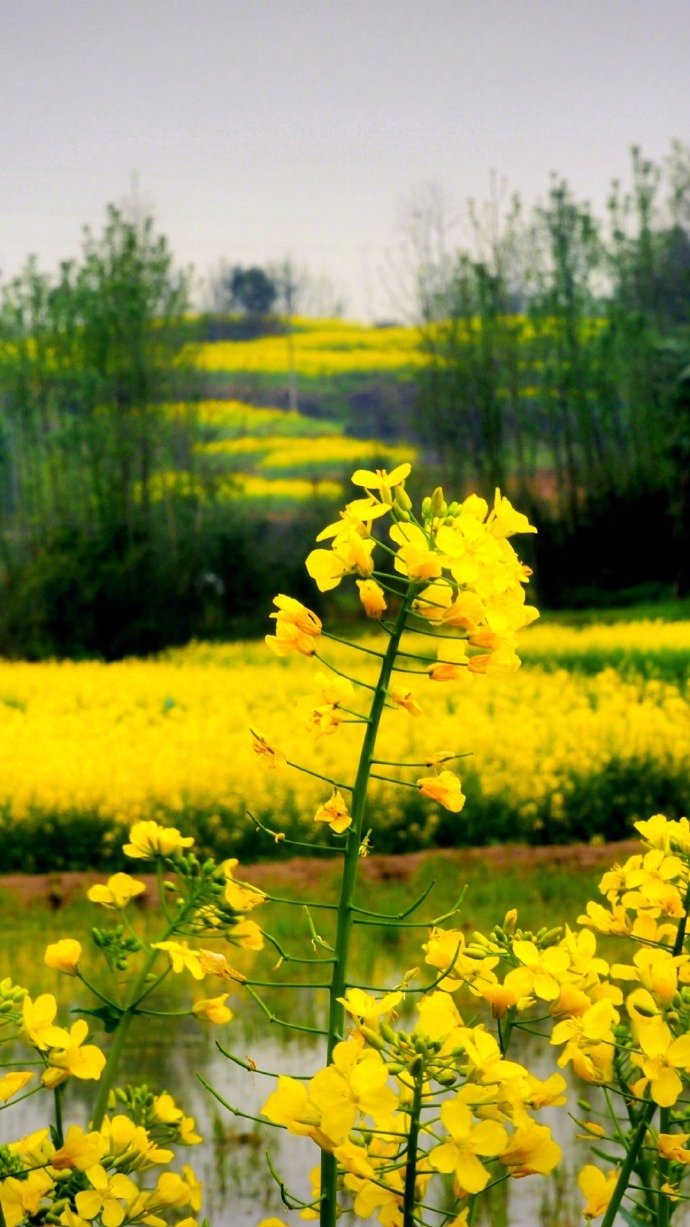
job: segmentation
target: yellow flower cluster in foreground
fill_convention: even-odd
[[[175,819],[189,810],[221,808],[242,815],[246,806],[279,824],[286,808],[310,818],[314,805],[323,802],[324,784],[290,770],[266,771],[252,750],[248,727],[259,720],[262,733],[287,757],[346,783],[356,760],[362,730],[347,723],[316,740],[309,728],[309,697],[317,684],[308,659],[298,656],[276,660],[261,643],[211,646],[200,643],[153,661],[132,660],[118,663],[0,663],[0,803],[18,822],[33,811],[51,814],[97,811],[125,822],[161,815]],[[463,682],[449,690],[425,675],[400,677],[424,712],[433,718],[434,746],[419,732],[419,724],[402,706],[386,712],[381,733],[380,758],[415,761],[443,748],[472,754],[460,763],[462,777],[478,772],[485,797],[509,795],[515,812],[529,827],[547,799],[556,820],[570,776],[589,778],[611,761],[647,758],[679,775],[690,771],[690,729],[686,689],[656,680],[622,679],[612,668],[590,677],[526,666],[512,677],[488,679],[465,672]],[[367,655],[330,641],[319,648],[337,667],[366,679],[371,675]],[[403,815],[410,790],[384,783],[387,820]]]

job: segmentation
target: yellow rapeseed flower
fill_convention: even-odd
[[[347,806],[339,790],[334,789],[332,795],[328,801],[319,806],[314,816],[314,822],[328,824],[335,834],[341,834],[351,826],[352,818],[348,811]]]
[[[548,1175],[558,1163],[562,1156],[561,1148],[553,1139],[550,1129],[534,1121],[525,1112],[519,1112],[515,1119],[516,1128],[506,1147],[498,1157],[500,1164],[506,1168],[512,1177],[522,1177],[534,1174]]]
[[[422,795],[436,801],[451,812],[457,813],[463,808],[466,799],[462,791],[460,780],[454,773],[447,770],[442,770],[437,775],[421,778],[416,781],[417,786]]]
[[[638,1042],[642,1052],[631,1052],[631,1060],[643,1070],[643,1076],[631,1086],[633,1094],[643,1096],[648,1085],[651,1098],[661,1107],[670,1107],[674,1105],[682,1091],[683,1083],[677,1071],[690,1072],[690,1033],[674,1038],[668,1026],[660,1017],[637,1020],[636,1030]]]
[[[78,1170],[83,1172],[98,1164],[106,1151],[107,1145],[103,1136],[99,1131],[85,1132],[80,1126],[70,1125],[67,1130],[63,1144],[51,1157],[50,1164],[51,1168],[60,1171]]]
[[[55,997],[51,994],[43,994],[34,1000],[26,996],[22,1003],[23,1032],[32,1044],[41,1051],[51,1048],[65,1048],[69,1042],[69,1034],[65,1029],[54,1025],[54,1021],[57,1010],[57,1003]]]
[[[70,1027],[66,1043],[51,1049],[48,1054],[48,1067],[42,1075],[42,1084],[50,1089],[57,1087],[70,1076],[83,1080],[99,1080],[105,1064],[105,1054],[95,1045],[83,1045],[88,1033],[88,1025],[84,1019],[79,1019]]]
[[[460,1188],[466,1193],[475,1194],[482,1191],[489,1182],[490,1174],[480,1161],[479,1157],[495,1157],[504,1150],[508,1142],[508,1136],[503,1126],[494,1121],[486,1120],[474,1124],[470,1107],[456,1099],[441,1104],[441,1120],[449,1135],[449,1139],[432,1149],[429,1155],[429,1162],[434,1169],[446,1173],[453,1173]]]
[[[233,1012],[226,1004],[228,993],[212,998],[199,1000],[193,1004],[192,1011],[196,1017],[207,1020],[217,1025],[225,1024],[233,1018]]]
[[[12,1071],[0,1075],[0,1103],[5,1103],[11,1098],[22,1090],[26,1086],[33,1076],[32,1072],[22,1071]]]
[[[357,580],[356,585],[359,591],[359,596],[367,617],[375,619],[379,619],[386,610],[387,606],[383,589],[375,580],[370,579],[366,580]]]
[[[82,947],[77,939],[65,938],[55,943],[49,944],[46,948],[44,959],[45,965],[50,968],[58,970],[66,974],[74,975],[82,953]]]
[[[161,827],[156,821],[144,821],[134,824],[130,831],[129,842],[123,845],[123,850],[125,854],[133,858],[144,859],[154,859],[159,856],[168,857],[181,850],[192,845],[194,841],[192,837],[183,837],[177,829],[172,827]]]
[[[152,949],[159,949],[168,954],[172,971],[179,974],[187,969],[195,980],[201,980],[205,974],[200,963],[200,951],[189,949],[187,941],[177,942],[173,940],[168,940],[152,944]]]
[[[605,1173],[593,1165],[585,1165],[581,1170],[578,1176],[578,1184],[587,1201],[583,1211],[584,1217],[590,1220],[601,1216],[606,1212],[615,1188],[619,1173],[615,1169]]]
[[[321,632],[322,624],[317,615],[293,598],[280,594],[273,600],[279,611],[268,616],[276,620],[275,636],[267,635],[264,640],[279,657],[295,652],[310,656],[316,651],[314,640]]]
[[[107,908],[120,910],[127,906],[131,899],[145,892],[145,884],[133,878],[128,874],[120,872],[110,876],[106,885],[98,884],[91,887],[87,892],[88,899]]]

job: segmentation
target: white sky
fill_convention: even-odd
[[[629,146],[637,142],[654,161],[667,155],[672,137],[690,141],[690,0],[4,0],[0,42],[0,270],[14,274],[31,251],[47,270],[78,251],[82,224],[101,228],[106,201],[123,201],[134,173],[179,264],[192,264],[204,275],[222,258],[231,263],[264,263],[288,257],[334,279],[354,316],[394,315],[378,273],[387,251],[397,246],[401,202],[423,184],[436,180],[456,202],[487,196],[492,168],[530,202],[545,194],[551,170],[565,174],[578,194],[600,207],[612,177],[627,178]]]

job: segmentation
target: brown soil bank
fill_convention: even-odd
[[[639,841],[631,840],[617,843],[596,845],[577,844],[539,848],[509,844],[478,849],[460,849],[427,850],[398,855],[372,855],[362,860],[359,871],[365,880],[404,883],[413,879],[427,861],[441,859],[457,867],[459,880],[469,868],[485,867],[488,873],[527,875],[537,868],[571,871],[575,875],[583,871],[604,870],[616,861],[621,861],[639,847]],[[89,886],[106,878],[103,872],[57,872],[37,875],[0,875],[0,899],[17,901],[25,906],[42,903],[56,910],[66,903],[82,897]],[[301,857],[241,867],[238,876],[273,891],[280,887],[298,891],[312,887],[323,865],[323,859]],[[134,863],[131,871],[152,885],[154,879],[138,874]],[[333,873],[329,865],[328,877]]]

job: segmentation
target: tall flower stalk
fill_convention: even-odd
[[[413,673],[433,682],[452,682],[472,674],[508,674],[519,666],[513,636],[538,613],[525,603],[522,585],[529,575],[506,538],[516,532],[535,531],[497,490],[493,508],[476,496],[448,505],[440,488],[423,501],[418,516],[404,486],[411,467],[403,464],[392,472],[357,470],[352,481],[365,490],[316,538],[330,547],[319,546],[307,557],[307,569],[321,591],[331,591],[347,576],[354,576],[366,616],[382,625],[388,639],[382,652],[356,642],[350,646],[379,661],[378,677],[373,685],[332,668],[316,642],[329,638],[316,614],[285,594],[276,597],[275,633],[266,640],[279,657],[294,653],[316,657],[336,675],[332,686],[324,685],[309,719],[318,734],[335,732],[347,714],[365,725],[353,783],[333,788],[333,797],[316,811],[315,822],[326,822],[341,843],[342,869],[336,916],[326,1032],[326,1068],[309,1083],[313,1102],[286,1077],[263,1107],[267,1118],[296,1132],[312,1134],[321,1146],[320,1188],[313,1206],[322,1227],[335,1227],[340,1187],[367,1175],[353,1203],[356,1212],[388,1195],[402,1207],[404,1227],[417,1221],[418,1143],[423,1131],[423,1089],[429,1076],[440,1086],[454,1085],[455,1076],[437,1056],[437,1040],[417,1038],[411,1048],[392,1031],[380,1036],[368,1022],[387,1013],[351,986],[352,937],[356,923],[401,925],[417,904],[398,917],[363,911],[355,905],[359,862],[377,831],[366,810],[371,775],[417,791],[457,814],[465,803],[459,778],[447,765],[460,755],[454,750],[431,751],[423,763],[390,762],[376,757],[377,737],[387,707],[415,716],[422,710],[407,682]],[[360,1108],[381,1126],[379,1147],[391,1149],[391,1177],[375,1180],[375,1169],[354,1141]],[[269,767],[295,766],[261,734],[254,732],[254,747]],[[389,1067],[381,1053],[387,1051],[398,1073],[399,1094],[385,1086]],[[370,695],[367,715],[356,711],[352,687],[362,688]],[[375,550],[382,549],[391,569],[376,570]],[[427,767],[428,774],[412,781],[405,777],[412,767]],[[404,996],[395,989],[384,1000],[395,1006]],[[502,1129],[487,1141],[490,1147],[507,1136]],[[437,655],[431,655],[429,633],[438,638]],[[392,1127],[389,1118],[395,1108],[402,1113]],[[339,788],[351,792],[349,810]],[[333,1115],[329,1099],[344,1105]],[[389,602],[393,607],[392,621],[384,621]],[[346,1016],[356,1039],[347,1039]],[[380,530],[388,520],[388,542]],[[431,993],[441,974],[424,989]],[[368,1056],[361,1046],[375,1045]]]
[[[342,1003],[348,984],[349,958],[354,915],[353,909],[366,812],[368,787],[380,723],[393,670],[415,588],[411,583],[405,593],[381,663],[378,680],[373,694],[352,794],[351,818],[353,823],[347,831],[337,914],[333,970],[329,996],[327,1060],[331,1060],[335,1046],[344,1036],[345,1009]],[[321,1225],[325,1227],[335,1223],[336,1203],[337,1162],[333,1154],[323,1150],[321,1162]]]

